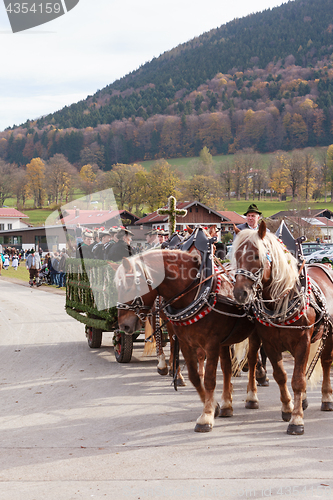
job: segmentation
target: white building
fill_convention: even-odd
[[[25,228],[29,225],[21,219],[29,219],[29,217],[21,212],[13,208],[0,208],[0,231],[4,231],[8,230]]]

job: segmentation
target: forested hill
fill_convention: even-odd
[[[329,0],[296,0],[274,8],[233,21],[175,48],[146,64],[136,71],[115,82],[104,89],[102,93],[115,89],[122,91],[130,87],[137,88],[152,83],[156,85],[166,85],[171,79],[175,90],[183,89],[194,90],[220,72],[229,73],[236,70],[241,71],[252,67],[264,68],[272,61],[285,58],[291,54],[295,55],[295,65],[304,66],[312,65],[314,61],[332,53],[333,34],[333,3]],[[216,15],[212,12],[206,15]]]
[[[31,121],[0,133],[0,159],[23,165],[36,156],[46,159],[57,153],[63,153],[69,161],[78,165],[95,162],[103,169],[110,169],[112,165],[119,162],[126,163],[153,158],[197,155],[204,145],[214,154],[230,153],[249,147],[261,152],[332,144],[333,137],[333,0],[296,0],[276,8],[235,20],[177,47],[144,65],[136,71],[113,83],[84,100],[35,121]],[[206,15],[217,15],[213,12]]]

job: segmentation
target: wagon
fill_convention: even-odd
[[[133,342],[145,342],[138,338],[143,332],[143,330],[137,331],[132,334],[128,334],[118,329],[117,310],[115,305],[117,301],[117,294],[114,282],[114,277],[115,271],[108,262],[104,261],[89,259],[67,259],[66,306],[66,311],[69,315],[85,325],[85,331],[89,347],[92,348],[101,348],[103,332],[112,332],[115,357],[119,363],[127,363],[131,360],[133,348]]]

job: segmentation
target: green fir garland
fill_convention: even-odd
[[[173,236],[172,235],[176,230],[176,220],[177,216],[185,217],[187,214],[187,210],[185,209],[177,209],[176,206],[176,199],[173,195],[168,198],[168,209],[164,209],[162,208],[157,210],[158,215],[168,215],[169,233],[169,237]]]
[[[104,331],[112,331],[117,321],[117,309],[115,305],[117,301],[117,293],[114,281],[115,272],[107,261],[102,261],[90,259],[84,259],[84,263],[81,259],[67,259],[66,312],[79,321],[89,326],[102,329]]]

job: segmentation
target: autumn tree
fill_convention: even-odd
[[[147,204],[151,212],[152,212],[164,205],[169,196],[175,196],[177,199],[177,191],[176,189],[179,183],[179,176],[164,159],[155,162],[147,177],[147,185],[148,189],[147,196]]]
[[[270,188],[275,191],[278,195],[280,201],[288,186],[289,182],[289,161],[287,156],[283,154],[279,153],[275,158],[274,166],[270,183]]]
[[[98,169],[97,165],[85,164],[87,165],[82,166],[79,175],[81,186],[86,195],[90,195],[94,192],[96,191],[96,174],[98,170]]]
[[[63,201],[68,202],[69,195],[73,188],[74,180],[77,175],[77,171],[67,160],[63,154],[55,154],[46,164],[46,175],[47,179],[46,188],[47,194],[50,202],[54,200],[56,204]]]
[[[222,209],[223,207],[221,192],[221,186],[219,182],[211,176],[200,175],[196,175],[189,180],[184,181],[182,184],[182,197],[187,200],[192,201],[198,201],[211,207],[216,209],[218,208]]]
[[[142,190],[142,183],[139,182],[138,172],[142,173],[143,167],[136,164],[132,165],[122,164],[113,165],[112,171],[108,172],[106,176],[108,186],[112,188],[119,208],[123,209],[127,208],[131,212],[134,205],[138,206],[143,201],[138,199]]]
[[[42,208],[45,194],[45,165],[43,161],[39,158],[33,158],[30,163],[27,164],[26,168],[27,182],[27,186],[29,194],[33,197],[34,201],[34,208]]]

